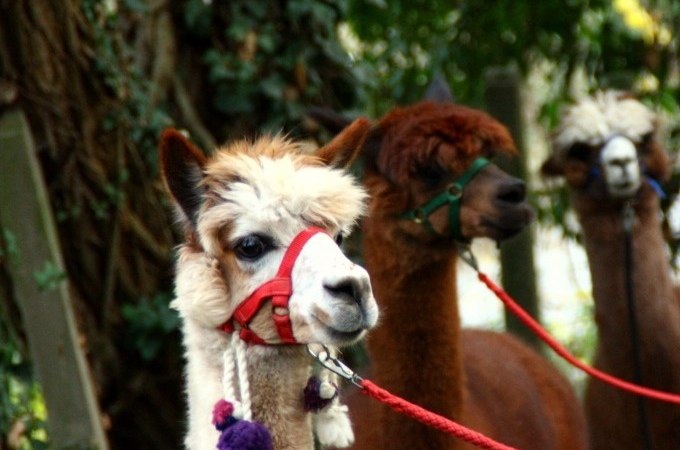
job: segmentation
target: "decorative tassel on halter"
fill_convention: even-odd
[[[238,333],[232,333],[231,342],[223,356],[224,363],[223,378],[224,399],[218,401],[213,410],[213,424],[221,433],[216,448],[220,450],[273,450],[271,434],[262,424],[252,421],[251,403],[250,398],[246,356],[246,343],[239,338]],[[237,381],[240,392],[240,401],[237,400],[234,385]]]
[[[322,447],[346,448],[354,443],[354,436],[346,405],[340,404],[339,399],[336,375],[329,371],[323,370],[318,377],[311,377],[304,390],[304,405],[306,411],[314,413],[312,417],[314,429],[318,440]]]

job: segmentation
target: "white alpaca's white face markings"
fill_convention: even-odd
[[[591,165],[600,163],[606,191],[611,197],[621,199],[635,195],[642,185],[643,179],[641,158],[644,157],[648,140],[653,134],[656,128],[656,114],[644,104],[618,91],[603,91],[582,100],[567,109],[553,138],[553,154],[550,159],[551,171],[558,173],[565,168],[568,161],[586,162]],[[582,188],[589,185],[590,176],[579,177],[580,169],[565,173],[570,184]],[[579,152],[580,148],[587,150]]]
[[[616,136],[608,141],[601,150],[600,159],[608,190],[611,195],[617,197],[626,197],[631,196],[639,189],[641,181],[640,174],[640,168],[638,160],[636,146],[628,139],[621,136]]]
[[[365,192],[350,176],[339,170],[322,166],[301,164],[294,155],[285,154],[279,157],[255,156],[239,153],[218,154],[206,167],[208,194],[212,200],[204,205],[198,215],[197,229],[200,242],[206,253],[220,259],[229,270],[222,270],[227,290],[219,317],[226,319],[232,315],[236,307],[261,285],[275,276],[287,247],[298,233],[311,225],[325,229],[330,235],[316,235],[305,246],[293,269],[293,293],[289,306],[294,335],[299,342],[346,343],[359,337],[364,329],[374,326],[377,318],[377,307],[373,298],[367,273],[347,259],[333,239],[338,235],[348,233],[359,215],[364,211]],[[332,290],[336,279],[348,280],[356,287],[355,298],[350,298],[344,290]],[[226,170],[238,175],[238,179],[223,183],[216,182]]]
[[[377,323],[378,311],[372,293],[368,274],[363,268],[353,263],[345,257],[331,237],[325,234],[318,234],[311,238],[300,254],[292,271],[293,293],[290,300],[291,318],[294,327],[297,323],[296,339],[306,342],[335,342],[339,343],[352,341],[360,337],[366,329],[373,327]]]

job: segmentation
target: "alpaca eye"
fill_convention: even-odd
[[[272,248],[271,242],[265,238],[257,235],[248,235],[242,239],[235,245],[234,250],[238,258],[245,260],[253,261],[259,258],[270,249]]]
[[[447,176],[447,172],[442,168],[436,165],[425,165],[418,170],[418,175],[422,182],[429,188],[436,187],[442,183]]]
[[[583,162],[588,162],[590,157],[591,151],[591,147],[586,144],[580,143],[575,143],[569,148],[568,152],[568,156],[575,159],[579,160]]]
[[[343,243],[344,239],[344,235],[343,237],[342,233],[338,233],[335,238],[335,241],[338,246],[339,246]]]

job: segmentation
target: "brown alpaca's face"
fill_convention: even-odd
[[[490,158],[499,153],[511,154],[515,152],[513,142],[506,129],[491,117],[479,111],[451,104],[420,103],[394,112],[380,121],[380,138],[368,143],[375,146],[366,153],[372,158],[366,165],[366,179],[371,195],[376,197],[371,203],[375,210],[370,213],[382,216],[395,216],[424,204],[446,189],[466,171],[477,157]],[[459,218],[461,235],[465,240],[483,236],[499,241],[513,236],[530,223],[533,213],[527,202],[524,183],[490,164],[480,170],[465,187],[461,198]],[[450,208],[447,203],[428,216],[436,235],[452,237]],[[418,224],[407,220],[398,220],[398,224],[408,233],[427,239],[438,239]]]
[[[524,182],[507,174],[493,164],[484,169],[478,176],[473,179],[463,194],[461,212],[461,224],[463,236],[468,238],[485,237],[500,241],[514,236],[530,223],[533,217],[533,212],[526,200],[526,190]]]
[[[260,286],[275,277],[286,250],[297,234],[311,226],[322,228],[326,232],[314,235],[302,248],[292,269],[292,291],[287,311],[279,310],[266,303],[248,327],[268,343],[280,342],[271,314],[289,314],[295,340],[300,343],[347,344],[357,339],[377,321],[377,308],[366,271],[345,258],[334,239],[348,232],[362,210],[365,193],[348,174],[325,164],[346,163],[349,158],[342,152],[354,151],[364,139],[343,137],[340,142],[333,141],[314,157],[302,154],[295,144],[280,138],[264,138],[252,143],[242,142],[218,150],[208,160],[177,132],[164,134],[161,145],[164,178],[183,218],[189,242],[180,250],[176,287],[178,299],[173,303],[184,319],[205,328],[214,329],[231,317],[237,307]],[[366,132],[368,125],[353,129],[348,133]]]
[[[662,181],[669,176],[669,159],[655,138],[655,116],[645,106],[627,96],[612,92],[605,92],[584,100],[568,110],[554,138],[554,154],[543,164],[542,173],[547,176],[562,176],[570,187],[578,204],[583,207],[601,208],[608,205],[618,208],[623,202],[641,195],[653,195],[654,191],[646,180],[652,179]]]

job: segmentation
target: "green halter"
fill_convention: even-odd
[[[460,227],[460,216],[459,218],[461,200],[465,186],[478,174],[481,169],[490,164],[490,161],[482,157],[477,157],[464,173],[445,188],[441,193],[422,205],[399,215],[400,218],[411,220],[426,227],[429,230],[436,233],[428,217],[438,209],[448,203],[449,205],[449,229],[455,240],[463,240]]]

